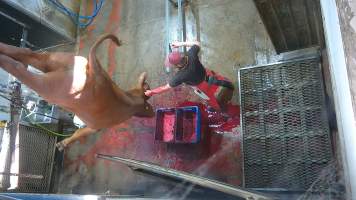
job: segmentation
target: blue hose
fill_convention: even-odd
[[[66,7],[60,2],[57,0],[48,0],[54,5],[55,5],[58,10],[67,15],[70,16],[73,21],[81,28],[85,28],[90,25],[99,12],[103,4],[104,0],[99,0],[99,3],[97,0],[93,0],[93,4],[95,5],[92,15],[85,16],[77,14],[70,9]]]

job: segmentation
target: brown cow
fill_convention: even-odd
[[[117,37],[111,34],[107,34],[100,37],[91,48],[87,60],[85,57],[77,56],[72,53],[59,52],[47,53],[37,53],[25,48],[20,48],[0,43],[0,66],[23,83],[35,91],[47,101],[58,105],[74,113],[86,124],[86,128],[80,128],[70,137],[57,144],[60,150],[81,137],[94,133],[103,128],[108,128],[118,124],[128,119],[133,116],[146,117],[154,117],[154,112],[150,104],[146,102],[147,98],[144,94],[147,88],[146,79],[146,73],[143,73],[139,76],[137,84],[132,89],[125,91],[119,88],[111,79],[101,66],[95,54],[97,46],[106,39],[110,39],[120,47],[120,42]],[[27,71],[27,65],[31,65],[45,73],[43,74],[35,74]]]

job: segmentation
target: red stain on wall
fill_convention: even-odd
[[[121,1],[122,0],[114,0],[116,1],[111,1],[112,3],[112,9],[110,12],[109,18],[106,25],[105,30],[106,33],[110,33],[117,32],[120,22]],[[116,44],[112,43],[110,43],[108,49],[108,73],[110,77],[112,77],[115,71],[117,66],[116,61]]]

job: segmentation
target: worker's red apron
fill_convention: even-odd
[[[209,105],[215,109],[219,110],[221,108],[220,107],[216,99],[215,95],[220,86],[215,84],[210,84],[205,80],[198,85],[194,86],[192,86],[194,90],[194,91],[197,95],[206,100]],[[206,76],[211,76],[218,80],[223,80],[231,82],[231,81],[220,75],[208,69],[205,69],[206,73]]]

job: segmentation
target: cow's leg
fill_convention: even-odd
[[[92,129],[88,127],[84,127],[86,128],[81,128],[75,131],[73,135],[71,137],[67,138],[56,144],[57,147],[59,151],[61,151],[70,144],[78,140],[79,138],[84,137],[97,132],[99,130],[95,129]]]
[[[11,58],[11,57],[4,55],[0,54],[0,67],[4,69],[6,71],[14,76],[23,83],[32,89],[39,93],[44,92],[46,84],[45,82],[44,84],[44,80],[42,75],[35,74],[31,72],[27,71],[26,66],[22,63]]]
[[[45,73],[68,67],[74,65],[74,59],[75,55],[73,53],[59,52],[50,52],[38,53],[31,50],[27,48],[21,48],[1,43],[0,42],[0,53],[8,56],[22,63],[26,66],[26,65],[30,65],[36,68]]]

